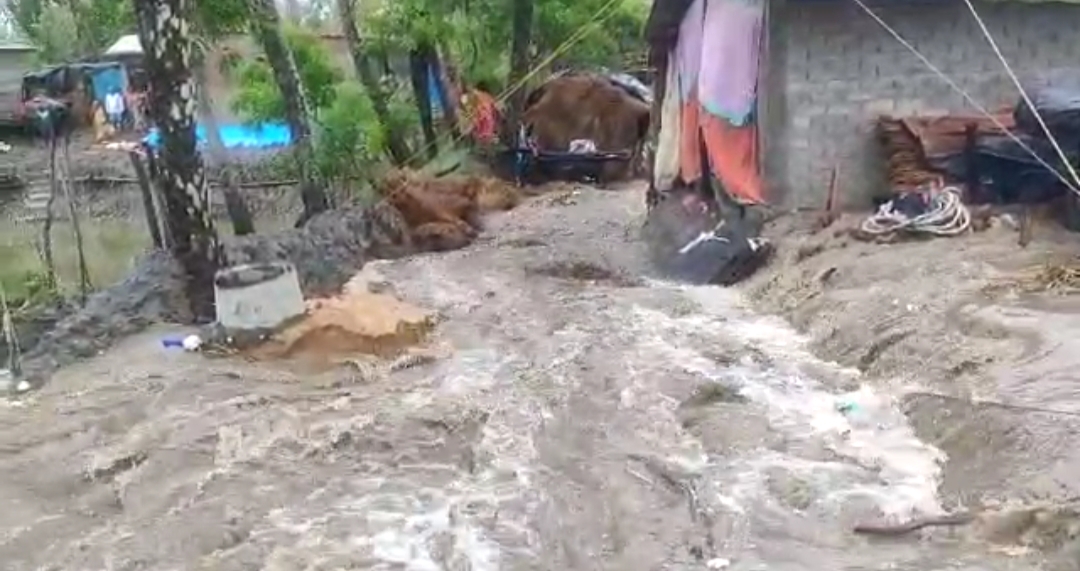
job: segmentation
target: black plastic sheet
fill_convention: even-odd
[[[1031,99],[1035,109],[1042,118],[1050,132],[1066,152],[1073,153],[1080,150],[1080,85],[1061,85],[1028,90],[1028,94]],[[1041,139],[1048,138],[1031,107],[1022,98],[1014,112],[1017,129],[1026,134]]]
[[[681,190],[670,193],[650,211],[644,231],[644,237],[654,266],[664,275],[675,280],[701,285],[706,284],[732,285],[748,277],[767,260],[772,251],[771,246],[758,238],[760,224],[742,214],[739,208],[727,208],[720,210],[691,190]]]

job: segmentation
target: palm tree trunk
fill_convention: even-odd
[[[204,57],[199,57],[199,61],[195,63],[195,72],[198,85],[197,100],[200,118],[207,135],[207,149],[211,164],[215,165],[221,169],[225,184],[223,192],[227,212],[234,230],[234,234],[238,236],[253,234],[255,230],[252,215],[240,191],[235,171],[228,158],[207,84],[207,76]]]
[[[534,11],[533,0],[513,0],[512,44],[511,49],[511,64],[508,80],[508,88],[513,90],[510,96],[507,116],[503,131],[504,140],[519,146],[522,142],[517,140],[519,128],[524,110],[527,92],[523,85],[519,85],[527,75],[530,66],[529,49],[531,41],[532,24]]]
[[[291,131],[300,174],[301,195],[304,206],[304,213],[297,225],[301,225],[312,217],[329,209],[329,199],[314,167],[314,150],[309,108],[292,53],[288,48],[281,33],[281,19],[273,0],[249,0],[252,33],[263,50],[272,69],[285,104],[286,118]]]
[[[381,85],[378,77],[372,68],[370,59],[365,51],[356,26],[356,18],[354,0],[337,0],[337,6],[342,28],[349,47],[358,78],[368,94],[377,117],[387,137],[387,149],[394,165],[400,167],[407,163],[410,153],[404,139],[394,126],[390,115],[387,96]]]
[[[222,251],[210,213],[208,187],[203,164],[196,145],[195,114],[195,86],[191,76],[192,41],[187,34],[191,27],[188,17],[188,2],[184,0],[133,0],[150,86],[149,108],[151,116],[160,130],[160,186],[164,196],[167,223],[173,240],[172,252],[185,269],[188,278],[187,293],[196,320],[214,319],[214,275],[223,260]]]
[[[447,64],[440,55],[439,51],[435,48],[431,47],[427,57],[434,72],[433,76],[438,84],[438,92],[444,115],[443,120],[454,141],[461,139],[457,110],[458,98],[454,96],[455,90]],[[447,53],[444,49],[443,53]]]
[[[410,51],[409,57],[410,61],[410,76],[425,142],[425,150],[429,160],[434,160],[438,155],[438,145],[437,136],[434,126],[431,104],[429,80],[429,69],[430,63],[427,57],[427,50],[421,46]]]

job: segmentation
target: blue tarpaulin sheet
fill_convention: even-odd
[[[286,124],[263,123],[252,125],[220,125],[219,131],[225,147],[230,149],[241,148],[269,148],[287,146],[291,143],[291,132]],[[156,150],[160,145],[160,137],[157,128],[152,128],[144,140],[151,148]],[[200,146],[207,144],[205,127],[199,124],[196,128],[197,139]]]
[[[105,97],[107,94],[115,92],[122,93],[126,87],[124,74],[122,67],[115,67],[97,70],[91,73],[91,81],[95,99],[104,104]]]

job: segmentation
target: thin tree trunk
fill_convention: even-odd
[[[292,53],[288,48],[281,32],[281,20],[273,0],[248,0],[251,11],[250,25],[254,36],[263,50],[272,69],[285,104],[286,118],[291,131],[301,179],[301,195],[304,206],[304,214],[298,222],[298,226],[329,208],[328,197],[314,167],[314,153],[309,108],[303,86],[300,80]]]
[[[357,29],[354,0],[337,0],[337,6],[343,32],[348,44],[358,78],[367,92],[375,113],[387,137],[387,149],[394,165],[400,167],[405,165],[409,158],[410,153],[404,139],[394,126],[389,112],[388,97],[372,67],[370,59],[364,48]]]
[[[81,305],[85,305],[92,285],[85,256],[85,252],[82,232],[75,201],[75,194],[71,188],[70,167],[69,139],[65,135],[63,154],[63,171],[60,181],[68,207],[75,243],[79,276],[80,298]]]
[[[141,193],[149,231],[155,248],[160,249],[164,248],[164,243],[153,197],[153,192],[149,175],[147,171],[147,166],[142,160],[138,152],[130,151],[129,157],[139,185]]]
[[[649,131],[642,152],[642,159],[645,163],[645,171],[649,179],[646,197],[646,205],[651,208],[658,204],[660,197],[655,184],[655,158],[661,124],[661,112],[666,92],[666,81],[668,70],[668,57],[665,53],[656,56],[654,64],[655,74],[653,82],[653,101],[651,105]]]
[[[215,272],[223,261],[222,250],[210,214],[209,195],[204,166],[198,151],[196,137],[195,88],[191,73],[192,41],[187,35],[192,26],[188,18],[189,1],[184,0],[133,0],[150,86],[149,113],[162,134],[159,166],[161,191],[164,197],[166,217],[173,253],[187,273],[187,294],[197,321],[215,318],[213,281]]]
[[[56,165],[56,144],[55,137],[51,137],[48,142],[50,154],[50,167],[49,182],[50,188],[49,197],[46,203],[46,217],[43,223],[42,234],[42,254],[50,286],[55,289],[57,282],[57,278],[52,239],[52,228],[54,220],[54,211],[57,192]]]
[[[515,145],[519,145],[523,142],[517,140],[527,95],[524,85],[520,85],[528,73],[530,64],[529,49],[531,41],[532,25],[534,8],[533,0],[514,0],[513,11],[511,56],[511,65],[508,78],[508,89],[513,90],[510,96],[503,136],[505,141],[510,141]]]
[[[430,160],[434,160],[438,155],[438,145],[437,136],[434,126],[430,97],[429,78],[429,62],[426,56],[426,50],[421,46],[410,51],[410,76],[425,142],[425,152]]]
[[[253,234],[255,230],[252,215],[240,191],[234,167],[229,161],[207,85],[207,77],[204,58],[200,57],[195,66],[199,115],[207,135],[207,149],[211,164],[217,165],[221,169],[224,185],[222,190],[226,207],[235,235],[239,236]]]

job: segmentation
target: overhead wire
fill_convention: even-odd
[[[1057,153],[1059,158],[1065,166],[1076,185],[1080,188],[1080,177],[1062,149],[1057,139],[1049,129],[1041,113],[1036,107],[1026,90],[1019,80],[1012,67],[1005,58],[998,45],[990,33],[983,20],[970,0],[964,1],[991,47],[1015,86],[1019,91],[1025,103],[1039,124],[1043,132]]]
[[[560,44],[548,55],[535,65],[517,82],[503,90],[495,99],[497,104],[504,103],[549,64],[615,14],[615,9],[619,3],[626,0],[608,0],[591,18]],[[387,202],[405,189],[407,183],[403,183],[381,197],[375,204],[382,204]],[[428,151],[431,145],[426,143],[406,159],[405,164],[410,164]],[[464,138],[464,134],[449,134],[450,144],[455,144]]]
[[[608,0],[588,21],[576,30],[538,63],[533,66],[520,80],[504,89],[495,99],[497,104],[503,104],[521,89],[541,71],[553,61],[572,47],[578,42],[593,31],[595,27],[603,23],[613,15],[617,6],[622,0]],[[418,158],[429,149],[430,145],[426,144],[408,158],[406,163],[410,163]],[[449,135],[450,143],[454,144],[460,141],[465,135]]]
[[[989,120],[1008,137],[1028,153],[1042,166],[1049,171],[1074,193],[1080,194],[1080,180],[1076,184],[1069,180],[1040,156],[1027,144],[1013,133],[998,119],[939,68],[935,65],[913,45],[905,39],[862,0],[851,0],[895,39],[921,61],[924,65],[945,82],[979,112]]]

